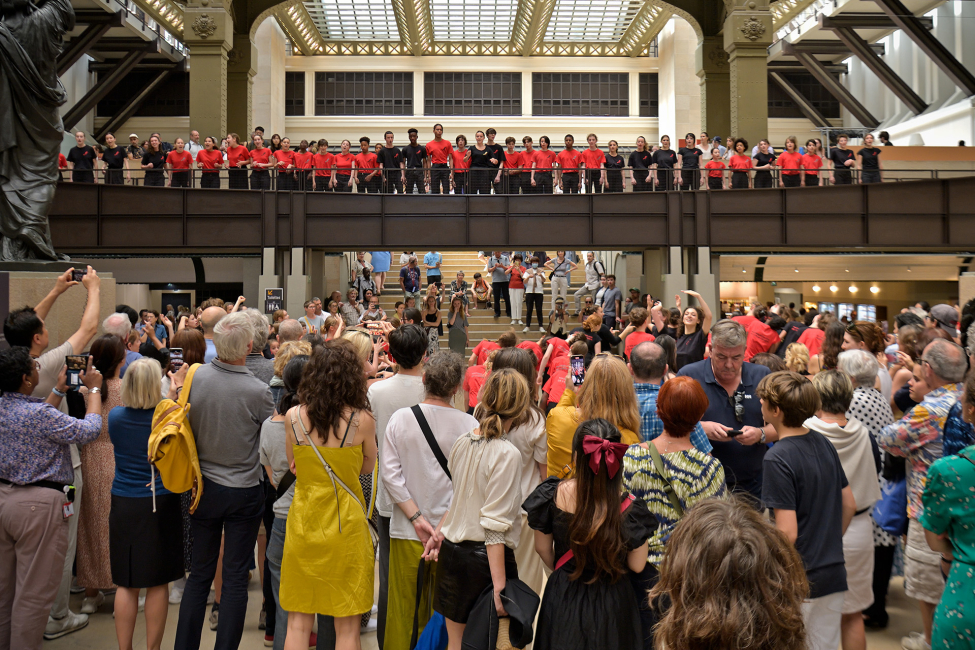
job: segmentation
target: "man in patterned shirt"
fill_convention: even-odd
[[[932,551],[926,542],[923,528],[918,520],[923,511],[921,496],[924,490],[928,468],[936,460],[942,457],[944,425],[951,407],[961,398],[961,387],[957,384],[964,379],[967,363],[964,351],[958,344],[938,338],[925,347],[921,362],[915,365],[910,385],[912,399],[921,402],[897,422],[882,429],[877,438],[878,445],[891,454],[908,458],[908,507],[909,525],[905,555],[905,594],[919,601],[925,633],[913,632],[902,640],[902,646],[907,650],[929,650],[933,615],[944,587],[938,553]]]
[[[641,429],[640,434],[643,441],[650,441],[663,433],[664,425],[657,413],[657,397],[664,378],[668,372],[667,355],[661,346],[653,342],[645,342],[633,347],[628,365],[634,380],[634,384],[641,416]],[[690,440],[694,447],[706,454],[711,452],[712,446],[699,422],[690,434]]]

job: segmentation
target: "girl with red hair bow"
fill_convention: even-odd
[[[524,503],[529,525],[535,532],[535,549],[552,573],[542,599],[534,646],[536,650],[568,650],[610,647],[622,650],[639,650],[644,647],[637,596],[628,577],[644,569],[647,559],[647,540],[658,525],[645,503],[622,491],[622,461],[628,447],[621,439],[620,430],[604,418],[584,421],[576,430],[572,444],[575,475],[562,481],[553,476],[541,484]]]

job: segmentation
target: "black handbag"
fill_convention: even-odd
[[[540,597],[527,585],[519,579],[507,579],[505,588],[500,595],[505,610],[508,614],[508,638],[512,647],[523,648],[533,641],[533,625],[540,603]],[[498,646],[498,632],[500,623],[494,603],[494,587],[490,584],[478,598],[469,616],[462,640],[462,650],[495,650]]]

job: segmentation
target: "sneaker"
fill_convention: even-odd
[[[259,618],[258,629],[261,630],[266,630],[266,612],[263,608],[259,614]]]
[[[524,325],[524,323],[523,321],[519,319],[517,322],[517,324],[522,325]]]
[[[216,631],[218,626],[219,608],[219,603],[214,603],[212,607],[210,616],[209,617],[209,623],[211,631]]]
[[[141,612],[140,613],[144,611],[146,598],[145,596],[140,596],[138,599],[138,612]]]
[[[66,616],[60,619],[54,619],[49,616],[43,636],[44,640],[53,640],[61,637],[81,629],[87,626],[89,622],[89,618],[87,614],[78,614],[74,613],[69,610]]]
[[[544,333],[545,331],[545,329],[541,327],[539,327],[537,331],[540,333]]]
[[[267,647],[273,647],[274,643],[274,636],[272,635],[265,634],[264,637],[264,646]]]
[[[901,639],[901,647],[905,650],[931,650],[930,644],[926,641],[923,633],[917,632],[911,632],[909,635]]]
[[[317,647],[317,635],[315,632],[311,632],[309,639],[309,650],[315,650]]]
[[[367,634],[372,632],[376,632],[378,628],[378,622],[376,618],[371,618],[365,626],[361,626],[360,630],[360,634]]]
[[[180,604],[184,592],[186,581],[185,577],[174,582],[169,595],[169,604]]]
[[[511,320],[510,325],[514,325],[516,324],[516,320],[512,319],[514,320]]]
[[[215,590],[211,589],[208,595],[207,601],[207,605],[212,605],[216,602],[215,599]]]
[[[94,614],[105,601],[105,597],[104,593],[100,592],[94,597],[85,597],[80,611],[83,614]]]
[[[371,612],[370,612],[372,617],[376,617],[378,614],[378,606],[379,605],[375,604],[372,607]]]
[[[521,331],[524,333],[526,333],[530,331],[530,327],[528,326],[527,326]]]
[[[79,594],[84,592],[85,588],[78,585],[77,583],[77,579],[73,577],[70,589],[70,594]]]

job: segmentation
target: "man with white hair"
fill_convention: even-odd
[[[225,315],[212,329],[216,356],[212,362],[197,369],[189,390],[188,400],[192,405],[189,415],[203,477],[202,495],[198,508],[191,516],[193,538],[192,565],[180,607],[175,644],[179,648],[199,648],[210,586],[214,579],[222,538],[224,542],[222,574],[223,583],[217,632],[217,647],[236,647],[241,637],[246,615],[248,572],[264,509],[264,495],[259,458],[260,425],[274,412],[269,385],[250,373],[246,366],[247,358],[254,346],[255,333],[250,316],[244,312]],[[181,372],[173,381],[182,386]]]
[[[269,328],[267,319],[258,309],[248,308],[242,311],[249,318],[254,330],[253,344],[251,352],[246,356],[246,366],[254,376],[269,384],[274,375],[274,365],[273,361],[263,356],[263,351],[269,337]]]
[[[114,335],[121,340],[126,349],[125,361],[119,372],[119,379],[123,378],[126,370],[129,365],[136,360],[143,356],[137,352],[129,349],[128,340],[132,326],[128,316],[123,313],[117,312],[108,316],[102,323],[102,328],[106,334],[110,334]]]
[[[304,334],[301,324],[296,319],[286,319],[279,324],[278,329],[278,341],[282,344],[289,341],[297,341],[301,339]]]

